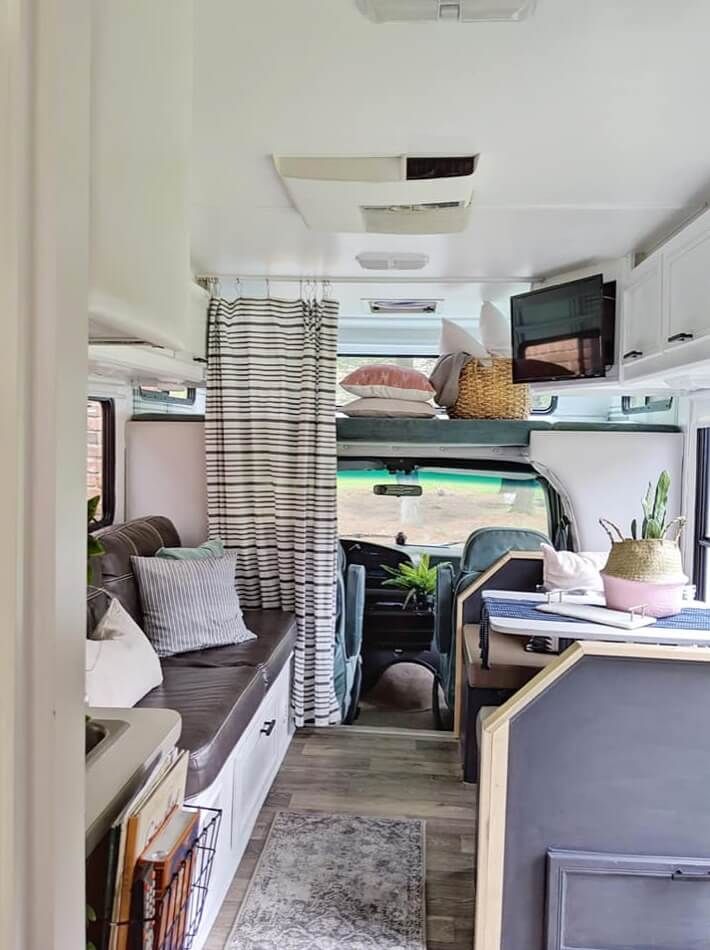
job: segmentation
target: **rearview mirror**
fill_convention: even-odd
[[[387,484],[375,484],[372,492],[376,495],[381,495],[399,497],[420,497],[423,493],[422,485],[414,484],[389,483]]]

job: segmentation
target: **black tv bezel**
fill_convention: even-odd
[[[590,275],[563,283],[546,286],[512,296],[510,300],[512,366],[512,379],[515,384],[526,384],[555,382],[568,383],[595,379],[606,378],[608,369],[614,365],[616,339],[616,281],[604,281],[603,273]],[[535,377],[521,376],[518,371],[520,360],[516,357],[514,333],[514,306],[516,301],[538,296],[563,288],[569,288],[588,283],[594,280],[598,280],[601,292],[602,308],[602,355],[605,363],[600,371],[591,373],[572,375],[551,375],[544,377]],[[605,304],[614,304],[610,314],[605,309]],[[609,328],[604,326],[609,321]]]

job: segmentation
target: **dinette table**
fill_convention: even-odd
[[[628,630],[599,623],[548,614],[536,610],[537,605],[550,602],[550,595],[545,593],[526,593],[488,590],[483,593],[484,611],[490,631],[513,636],[551,638],[567,641],[580,640],[626,642],[656,644],[710,646],[710,603],[699,601],[685,601],[681,613],[668,618],[660,619],[651,625]],[[575,595],[565,594],[562,603],[578,604],[603,607],[606,603],[601,595]]]

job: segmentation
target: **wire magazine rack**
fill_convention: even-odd
[[[102,921],[105,936],[110,935],[114,928],[127,928],[126,950],[190,950],[200,927],[209,887],[222,817],[222,810],[203,807],[183,806],[188,810],[199,813],[200,829],[193,843],[182,859],[165,890],[155,896],[152,912],[143,916],[137,914],[128,920],[116,922]],[[109,940],[102,939],[101,946],[109,946]]]

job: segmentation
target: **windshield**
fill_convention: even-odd
[[[410,473],[390,473],[387,469],[345,470],[338,473],[338,512],[340,536],[384,543],[426,546],[459,546],[477,528],[489,526],[524,528],[548,533],[548,516],[545,493],[537,478],[525,476],[490,474],[467,470],[421,467]],[[417,497],[400,497],[374,493],[374,486],[395,483],[421,485],[422,493]]]

